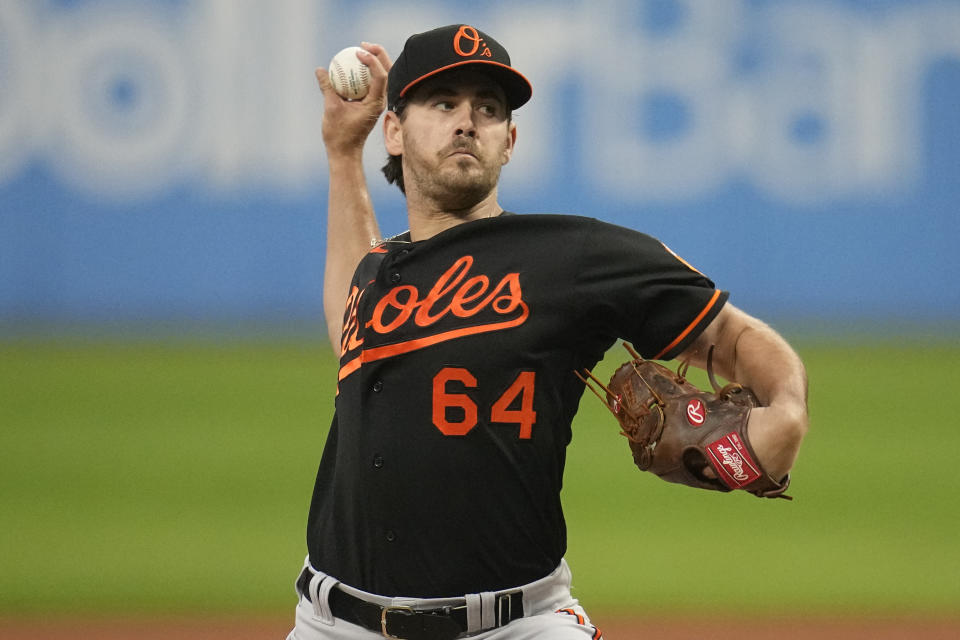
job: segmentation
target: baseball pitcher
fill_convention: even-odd
[[[761,496],[781,496],[808,424],[804,366],[786,342],[765,324],[732,306],[723,290],[651,236],[584,216],[507,213],[498,201],[498,176],[515,152],[519,131],[512,114],[532,98],[532,88],[499,42],[471,25],[454,24],[411,36],[393,65],[381,45],[364,43],[357,57],[370,70],[369,90],[362,99],[346,100],[337,94],[325,69],[316,70],[324,100],[323,133],[330,173],[324,303],[331,341],[340,358],[335,412],[318,471],[308,521],[308,559],[296,583],[300,597],[292,639],[598,639],[602,635],[570,592],[571,572],[564,559],[567,541],[560,494],[573,417],[588,382],[617,418],[639,463],[664,478],[703,488],[743,489]],[[385,176],[405,193],[409,232],[382,240],[362,172],[362,147],[384,110]],[[709,397],[684,381],[680,372],[647,370],[646,361],[679,359],[687,366],[708,367],[736,384]],[[592,378],[590,371],[618,339],[629,342],[633,357],[609,384]]]

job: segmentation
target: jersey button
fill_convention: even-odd
[[[394,272],[390,274],[390,281],[393,283],[399,283],[401,279],[401,276],[399,272]]]
[[[385,535],[386,540],[389,542],[394,542],[396,539],[396,535],[393,530],[388,530]]]
[[[381,380],[377,380],[372,386],[372,390],[377,393],[378,393],[382,390],[383,386],[383,382]]]
[[[373,457],[373,467],[377,469],[383,468],[384,463],[384,458],[378,454]]]

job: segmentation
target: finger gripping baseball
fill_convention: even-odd
[[[703,489],[722,491],[741,489],[760,497],[778,497],[792,499],[784,494],[789,484],[789,474],[778,483],[764,470],[750,444],[746,428],[751,409],[760,405],[755,395],[749,388],[732,382],[720,388],[712,372],[712,357],[708,357],[708,373],[713,391],[703,391],[686,379],[687,364],[681,365],[677,373],[658,363],[643,359],[629,345],[625,345],[634,358],[618,368],[607,385],[603,385],[588,371],[578,375],[604,403],[619,422],[622,434],[626,437],[637,468],[656,474],[664,480]],[[591,381],[603,389],[604,395],[595,389]]]

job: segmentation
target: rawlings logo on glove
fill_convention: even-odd
[[[687,364],[682,364],[676,373],[656,362],[644,360],[628,344],[623,343],[634,359],[622,365],[613,375],[608,385],[604,385],[587,370],[577,375],[616,417],[628,441],[637,467],[656,474],[665,480],[699,488],[723,491],[743,489],[759,497],[792,499],[784,494],[789,484],[789,474],[778,483],[764,471],[751,447],[747,434],[747,424],[751,409],[760,405],[751,389],[732,382],[721,388],[715,380],[712,368],[712,346],[708,356],[707,369],[713,392],[702,391],[686,379]],[[605,397],[591,384],[591,380],[605,392]]]

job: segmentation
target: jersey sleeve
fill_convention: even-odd
[[[717,289],[712,280],[686,262],[656,238],[630,229],[594,220],[588,225],[583,241],[578,272],[578,297],[585,301],[589,324],[614,337],[628,340],[644,358],[669,360],[681,353],[714,319],[728,299],[728,292]]]

